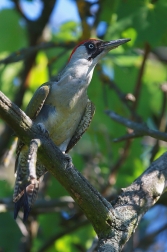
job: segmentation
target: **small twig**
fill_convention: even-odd
[[[144,136],[147,135],[160,140],[167,141],[167,134],[159,131],[157,130],[153,130],[139,123],[134,122],[119,115],[112,111],[106,111],[106,114],[115,121],[129,128],[133,129],[140,134]]]
[[[75,204],[74,200],[69,196],[65,196],[57,199],[52,199],[48,200],[44,199],[37,199],[37,201],[35,202],[31,212],[31,214],[35,213],[36,214],[41,213],[54,212],[58,212],[62,211],[62,207],[68,209],[68,205],[71,204]],[[9,211],[13,211],[14,207],[14,205],[12,199],[13,198],[0,198],[0,213]]]
[[[145,67],[146,65],[146,61],[150,51],[150,47],[148,43],[145,44],[145,45],[143,58],[141,66],[139,71],[137,80],[136,85],[134,91],[135,100],[132,108],[133,110],[134,111],[135,111],[139,102],[140,93],[142,84],[142,79],[144,72]]]
[[[144,135],[136,132],[132,132],[134,133],[127,134],[118,138],[114,138],[112,141],[116,143],[120,142],[125,140],[132,139],[136,138],[141,137]]]
[[[17,51],[11,54],[5,58],[0,60],[0,64],[7,64],[20,61],[23,60],[28,57],[32,54],[40,50],[44,50],[56,47],[60,47],[70,49],[74,47],[76,43],[72,41],[68,41],[70,42],[55,42],[41,43],[37,45],[28,47],[29,48],[24,48]]]

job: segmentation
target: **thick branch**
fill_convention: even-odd
[[[40,138],[41,143],[41,147],[39,149],[39,157],[47,168],[53,175],[66,189],[71,195],[81,208],[84,212],[87,217],[92,223],[97,233],[100,235],[101,230],[106,230],[110,227],[107,223],[108,218],[112,219],[111,211],[112,207],[109,202],[102,197],[89,183],[72,165],[70,165],[66,157],[62,153],[54,144],[51,140],[46,138],[46,136],[42,136],[38,128],[31,120],[31,119],[6,97],[0,91],[0,114],[3,119],[11,126],[15,132],[19,137],[25,144],[29,144],[30,140]]]
[[[99,240],[100,245],[99,252],[105,251],[106,252],[113,251],[121,251],[121,250],[127,241],[134,232],[140,221],[145,212],[149,210],[157,201],[162,194],[167,188],[167,153],[161,156],[161,157],[151,164],[151,166],[137,179],[128,187],[124,189],[122,189],[122,193],[117,197],[117,199],[111,202],[114,209],[115,214],[118,218],[115,227],[114,235],[103,240],[104,239]],[[111,226],[115,223],[111,223]]]
[[[99,237],[98,252],[107,251],[113,252],[120,251],[135,230],[141,218],[148,209],[153,206],[167,187],[167,153],[162,156],[157,160],[136,180],[120,194],[115,201],[112,202],[112,205],[97,192],[89,183],[73,166],[51,140],[41,134],[37,126],[22,111],[0,92],[0,116],[13,128],[16,133],[25,144],[29,144],[31,139],[40,139],[41,143],[41,147],[39,149],[38,157],[59,182],[62,184],[71,195],[83,211],[92,224]]]

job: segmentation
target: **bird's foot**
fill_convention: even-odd
[[[48,131],[45,127],[43,123],[38,123],[37,126],[38,128],[41,132],[43,134],[47,137],[49,137],[49,132]]]
[[[72,160],[71,156],[65,153],[63,153],[68,163],[67,166],[67,168],[72,168],[73,166]]]
[[[20,187],[24,189],[25,188],[31,184],[35,186],[36,188],[38,186],[39,182],[36,178],[32,177],[27,175],[28,176],[23,177],[25,178],[21,180],[23,181],[19,181],[19,183]]]
[[[22,178],[22,180],[18,182],[19,186],[23,189],[27,187],[31,182],[30,176],[28,175],[27,174],[24,178],[23,180]]]

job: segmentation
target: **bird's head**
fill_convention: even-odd
[[[68,62],[72,63],[73,62],[80,60],[86,60],[94,65],[96,65],[99,60],[103,57],[111,50],[131,40],[129,39],[121,39],[108,41],[104,41],[96,39],[91,39],[80,42],[75,48],[74,48],[71,54]]]

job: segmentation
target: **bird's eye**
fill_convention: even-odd
[[[94,43],[93,45],[92,43],[88,45],[89,49],[93,49],[94,47]]]

